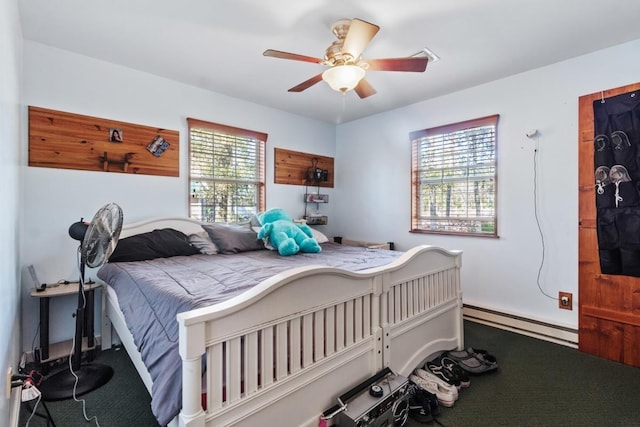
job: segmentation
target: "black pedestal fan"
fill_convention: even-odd
[[[85,267],[96,268],[105,263],[116,247],[122,226],[123,216],[121,208],[116,203],[110,203],[100,208],[89,224],[85,223],[82,220],[71,225],[69,232],[71,237],[81,242],[79,249],[80,265],[80,275],[78,297],[78,305],[75,315],[76,324],[73,351],[71,356],[70,367],[45,379],[40,388],[42,393],[43,400],[51,401],[67,399],[87,393],[100,387],[108,382],[113,374],[112,368],[106,365],[81,363],[85,303],[84,286]]]

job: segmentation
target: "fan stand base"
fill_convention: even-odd
[[[106,384],[113,377],[113,370],[110,366],[97,364],[88,364],[86,365],[81,365],[79,369],[74,371],[78,378],[75,395],[80,396],[96,389]],[[52,401],[65,400],[73,398],[73,391],[76,379],[68,368],[45,379],[41,385],[40,390],[42,394],[42,399],[46,401]]]

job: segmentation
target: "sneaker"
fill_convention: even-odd
[[[439,359],[439,364],[447,369],[452,372],[452,374],[460,380],[460,387],[466,388],[470,386],[470,379],[468,375],[453,359],[444,356]]]
[[[614,156],[609,138],[603,134],[599,134],[594,139],[594,167],[607,166],[615,164]]]
[[[459,395],[457,387],[446,382],[439,377],[432,373],[428,371],[423,369],[418,368],[413,372],[419,377],[428,381],[433,381],[438,383],[439,387],[445,390],[450,390],[456,400],[458,399]]]
[[[606,186],[612,182],[609,177],[609,173],[610,169],[605,166],[599,166],[595,171],[596,190],[598,194],[602,195],[605,191]]]
[[[436,395],[433,394],[421,388],[414,384],[410,384],[408,389],[409,399],[409,417],[423,424],[433,422],[436,416],[440,415],[440,411]]]
[[[461,380],[450,370],[444,366],[440,363],[440,359],[436,359],[432,361],[427,361],[425,364],[424,369],[430,372],[438,377],[447,383],[454,386],[459,389],[461,386]]]
[[[426,423],[433,421],[429,403],[427,396],[435,396],[414,385],[410,385],[413,389],[409,395],[409,416],[419,422]]]
[[[609,174],[610,180],[614,183],[627,182],[632,181],[627,170],[623,165],[615,165],[610,168]]]
[[[409,380],[424,390],[435,395],[440,405],[447,407],[453,407],[456,399],[453,394],[450,390],[446,390],[442,387],[440,387],[438,383],[434,381],[424,379],[416,375],[412,374],[409,378]]]
[[[614,150],[623,151],[631,148],[631,144],[628,137],[626,133],[622,131],[615,131],[611,133],[611,139],[612,145]]]
[[[615,207],[618,208],[621,202],[625,202],[620,191],[620,185],[623,183],[630,182],[631,180],[627,170],[624,166],[620,165],[614,165],[610,170],[609,175],[610,179],[615,185]]]

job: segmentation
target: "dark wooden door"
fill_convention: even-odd
[[[593,102],[605,98],[634,91],[640,90],[639,83],[579,97],[579,350],[633,366],[640,366],[640,278],[627,276],[602,274],[600,269],[596,225],[594,162],[594,125]]]

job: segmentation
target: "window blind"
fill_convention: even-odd
[[[231,127],[194,121],[190,121],[190,214],[193,218],[207,222],[235,222],[248,220],[250,216],[264,209],[264,186],[265,181],[264,158],[266,135],[241,129],[237,132]]]
[[[496,131],[498,115],[465,122],[411,133],[412,144],[413,186],[412,231],[418,231],[491,235],[496,235]]]

